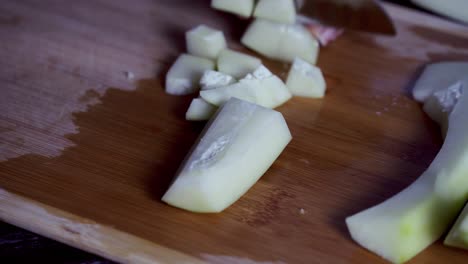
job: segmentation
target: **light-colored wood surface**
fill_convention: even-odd
[[[41,219],[33,219],[35,205],[46,209],[49,215],[77,222],[97,224],[122,241],[154,247],[154,252],[140,262],[152,260],[164,262],[172,253],[158,253],[166,247],[177,252],[171,256],[190,257],[214,263],[238,263],[242,261],[301,263],[386,263],[352,242],[344,224],[345,217],[382,201],[399,191],[417,178],[435,156],[442,142],[438,127],[425,116],[420,106],[409,97],[409,90],[423,65],[428,62],[449,59],[468,60],[468,28],[390,5],[385,6],[397,25],[398,35],[394,38],[349,32],[320,52],[319,63],[328,81],[328,92],[323,100],[295,98],[279,108],[289,125],[294,139],[270,169],[246,195],[222,214],[193,214],[165,205],[160,199],[179,164],[203,127],[203,123],[185,122],[184,114],[191,98],[165,95],[162,86],[165,72],[178,54],[184,51],[183,32],[201,22],[222,29],[233,48],[241,48],[238,41],[246,24],[233,16],[210,10],[207,1],[127,1],[123,0],[69,1],[4,0],[0,5],[0,185],[0,217],[8,222],[122,262],[129,262],[124,253],[107,252],[108,245],[90,244],[82,238],[87,234],[43,225]],[[438,241],[409,263],[466,263],[468,253],[445,247]],[[264,59],[264,63],[283,78],[289,66]],[[23,204],[32,200],[31,215]],[[132,72],[136,78],[128,78],[127,72]]]
[[[124,263],[147,263],[156,260],[161,263],[203,263],[201,260],[161,246],[120,231],[108,226],[103,226],[98,223],[80,217],[17,195],[1,190],[0,191],[0,200],[2,201],[0,209],[0,215],[1,219],[37,233],[54,238],[59,241],[63,242],[81,249],[94,252],[102,256]]]

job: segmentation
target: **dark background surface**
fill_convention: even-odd
[[[46,238],[0,221],[0,258],[2,263],[35,263],[80,264],[109,264],[114,262],[106,260],[102,258],[68,246],[63,244]],[[387,0],[386,1],[425,11],[412,4],[407,0]]]

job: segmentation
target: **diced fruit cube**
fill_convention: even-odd
[[[215,105],[220,105],[227,101],[232,97],[234,97],[254,103],[265,107],[272,108],[279,106],[291,98],[291,94],[283,82],[262,65],[258,69],[238,82],[231,85],[210,90],[204,90],[200,92],[200,96],[208,102]]]
[[[290,70],[287,78],[286,85],[292,94],[298,96],[319,98],[324,96],[326,88],[326,83],[320,68],[310,64],[302,59],[296,58],[293,63]]]
[[[242,44],[253,50],[258,52],[263,55],[270,58],[288,62],[292,62],[297,57],[298,57],[312,64],[315,64],[317,59],[319,48],[319,43],[302,25],[296,24],[288,25],[257,18],[248,28],[241,40]]]
[[[214,65],[213,61],[203,58],[198,57],[191,55],[185,54],[181,54],[177,59],[168,72],[166,76],[166,85],[165,89],[167,93],[174,95],[186,95],[198,91],[199,87],[199,82],[201,77],[206,70],[210,70],[214,69]]]
[[[214,29],[204,25],[200,25],[186,32],[186,42],[188,53],[196,56],[203,57],[211,59],[216,59],[221,50],[225,49],[227,45],[222,31]]]
[[[208,90],[213,89],[232,84],[236,81],[233,77],[227,74],[220,72],[211,70],[207,70],[203,75],[200,81],[201,90]]]
[[[232,98],[222,106],[213,119],[208,124],[197,143],[192,149],[182,165],[176,178],[162,199],[170,205],[194,212],[220,212],[238,200],[267,170],[280,154],[292,138],[286,123],[281,113],[238,99]]]
[[[259,0],[255,8],[253,16],[282,23],[291,24],[295,22],[296,15],[296,11],[294,3],[294,0]]]
[[[211,6],[212,8],[235,14],[239,15],[243,17],[250,17],[253,11],[255,3],[255,0],[212,0],[211,2]]]
[[[217,107],[207,102],[201,98],[194,98],[191,103],[186,113],[186,118],[187,120],[198,121],[206,120],[210,119],[212,115],[216,112],[217,108]]]
[[[256,69],[262,64],[261,60],[253,56],[248,55],[243,53],[227,49],[221,51],[218,57],[217,66],[219,71],[233,76],[238,79],[245,77],[249,73],[253,72]]]

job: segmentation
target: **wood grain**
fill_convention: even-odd
[[[182,159],[205,124],[184,121],[184,113],[192,97],[178,97],[165,94],[162,86],[165,72],[176,56],[184,51],[183,34],[187,29],[202,23],[223,29],[232,48],[241,49],[238,40],[246,25],[233,16],[210,10],[207,1],[98,0],[65,2],[61,1],[4,0],[0,6],[0,159],[0,187],[15,201],[33,201],[66,219],[77,217],[82,221],[96,223],[110,231],[127,236],[135,243],[155,244],[152,260],[164,262],[164,254],[158,255],[158,248],[169,248],[183,255],[215,263],[236,263],[243,261],[302,263],[386,263],[352,242],[345,227],[344,218],[388,198],[415,180],[435,156],[442,142],[438,127],[425,116],[420,106],[409,97],[409,90],[422,66],[427,62],[449,59],[468,59],[468,28],[391,5],[384,5],[397,26],[398,35],[393,38],[349,32],[321,52],[318,63],[327,78],[328,92],[323,100],[295,98],[277,109],[284,114],[293,136],[293,140],[272,167],[246,195],[222,214],[193,214],[165,205],[160,200]],[[0,199],[0,212],[3,220],[121,262],[129,261],[101,247],[67,239],[65,234],[55,232],[57,226],[43,227],[39,217],[36,221],[19,214],[11,199]],[[468,256],[464,251],[445,247],[438,241],[409,263],[465,263]],[[262,58],[265,64],[283,78],[289,66]],[[127,70],[135,74],[135,80],[127,79]]]
[[[16,195],[0,189],[0,199],[2,203],[0,210],[0,216],[2,220],[15,223],[19,226],[37,233],[52,237],[60,241],[71,245],[81,249],[95,252],[100,255],[124,263],[148,263],[156,260],[162,263],[204,263],[200,260],[180,253],[117,230],[80,217]]]

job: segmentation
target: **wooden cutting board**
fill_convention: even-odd
[[[269,170],[253,188],[235,204],[221,214],[194,214],[171,207],[159,201],[180,163],[205,124],[184,121],[184,113],[192,97],[169,96],[163,92],[164,74],[179,53],[184,52],[184,31],[202,23],[224,30],[231,48],[244,50],[238,41],[247,23],[227,14],[210,10],[208,1],[136,1],[118,0],[66,1],[2,0],[0,10],[0,217],[4,221],[123,263],[177,263],[200,261],[216,263],[385,263],[382,259],[366,251],[351,240],[345,226],[345,217],[376,204],[397,193],[417,178],[431,162],[441,145],[439,129],[410,97],[409,92],[423,65],[431,61],[468,59],[468,27],[387,4],[386,8],[397,26],[398,35],[394,38],[349,32],[321,51],[318,64],[323,69],[328,85],[327,95],[323,100],[294,98],[278,109],[285,115],[294,139]],[[413,259],[410,263],[466,263],[468,254],[464,251],[448,248],[438,242]],[[262,58],[267,66],[284,78],[290,66]]]

